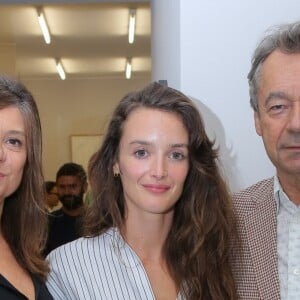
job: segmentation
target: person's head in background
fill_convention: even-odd
[[[255,125],[258,135],[262,136],[267,153],[276,168],[278,177],[285,190],[295,178],[299,177],[300,171],[300,65],[300,22],[294,23],[275,27],[269,30],[267,34],[258,46],[253,56],[251,69],[248,76],[250,91],[250,99],[251,105],[254,110]],[[288,191],[286,191],[291,199],[296,198]],[[300,204],[300,199],[298,196],[296,202]]]
[[[169,270],[178,289],[184,288],[186,299],[210,299],[214,293],[218,299],[229,299],[235,294],[233,281],[228,261],[228,254],[230,250],[229,240],[231,233],[231,210],[230,199],[227,189],[217,167],[217,152],[213,148],[213,144],[208,138],[201,118],[197,109],[190,99],[178,91],[161,85],[157,83],[153,83],[140,91],[129,94],[123,98],[115,110],[107,130],[101,149],[94,155],[89,164],[89,177],[92,193],[93,201],[88,209],[86,217],[86,236],[97,236],[112,227],[117,227],[123,235],[126,230],[126,224],[129,213],[129,197],[134,196],[136,201],[147,211],[149,203],[144,203],[143,193],[147,200],[148,191],[138,188],[143,182],[150,182],[150,178],[156,178],[157,182],[166,182],[170,185],[177,184],[176,194],[171,195],[172,203],[159,213],[172,213],[172,224],[164,246],[164,252]],[[130,125],[130,134],[134,133],[132,120],[136,120],[135,128],[145,127],[143,120],[148,116],[156,119],[160,125],[162,119],[169,123],[166,132],[161,132],[165,139],[174,135],[169,125],[172,119],[175,128],[181,131],[180,144],[170,145],[166,170],[160,169],[160,163],[145,167],[143,175],[136,164],[146,164],[145,159],[152,156],[152,151],[157,151],[148,136],[129,142],[129,151],[127,143]],[[135,164],[133,159],[131,164],[126,157],[134,157],[141,162]],[[165,183],[157,189],[166,189]],[[151,132],[152,128],[146,128],[147,132]],[[138,147],[134,148],[134,144],[143,145]],[[154,174],[154,169],[161,174]]]
[[[64,213],[74,216],[82,213],[82,209],[84,205],[84,194],[87,189],[87,176],[85,171],[81,165],[74,163],[69,162],[61,166],[57,172],[56,177],[56,183],[58,195],[59,199],[63,206]]]
[[[45,182],[46,198],[46,203],[48,207],[49,210],[51,211],[56,208],[59,208],[60,201],[59,201],[57,189],[56,184],[56,182],[52,181],[47,181]]]
[[[41,279],[45,279],[48,268],[40,254],[44,246],[46,230],[47,216],[45,212],[45,208],[42,167],[42,143],[41,126],[37,106],[31,94],[24,85],[14,79],[3,76],[0,76],[0,139],[1,143],[0,152],[0,164],[1,182],[0,186],[1,224],[1,234],[7,242],[13,254],[20,266],[28,272],[36,275]]]

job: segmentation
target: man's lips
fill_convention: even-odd
[[[170,187],[169,185],[155,184],[142,184],[143,187],[149,191],[153,192],[154,193],[162,193],[167,191],[171,188]]]
[[[293,150],[298,150],[299,152],[300,148],[300,145],[282,145],[281,147],[282,149]]]

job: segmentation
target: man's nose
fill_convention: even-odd
[[[290,113],[288,125],[288,129],[295,132],[300,132],[300,101],[297,101],[293,106]]]

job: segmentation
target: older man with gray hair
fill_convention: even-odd
[[[238,292],[240,299],[289,300],[294,299],[300,299],[300,135],[300,22],[274,27],[268,32],[255,51],[252,61],[252,67],[248,76],[250,91],[251,105],[254,111],[255,128],[258,135],[262,137],[266,151],[276,170],[275,176],[257,183],[245,190],[235,194],[233,198],[239,239],[235,242],[232,260],[232,266]]]

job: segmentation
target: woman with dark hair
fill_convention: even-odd
[[[129,94],[122,99],[114,112],[101,148],[93,157],[89,165],[89,178],[91,186],[93,201],[87,210],[85,237],[59,248],[50,254],[49,258],[52,269],[47,283],[49,289],[55,299],[165,299],[214,300],[236,299],[234,284],[228,260],[230,249],[230,238],[233,232],[231,206],[229,194],[217,166],[217,154],[205,132],[203,123],[196,107],[186,96],[176,90],[154,83],[140,91]]]
[[[0,75],[0,213],[1,219],[0,242],[0,299],[52,299],[44,283],[49,268],[42,257],[41,252],[44,246],[47,216],[45,212],[45,205],[43,187],[43,179],[41,162],[42,142],[40,121],[36,103],[30,93],[20,82]]]

